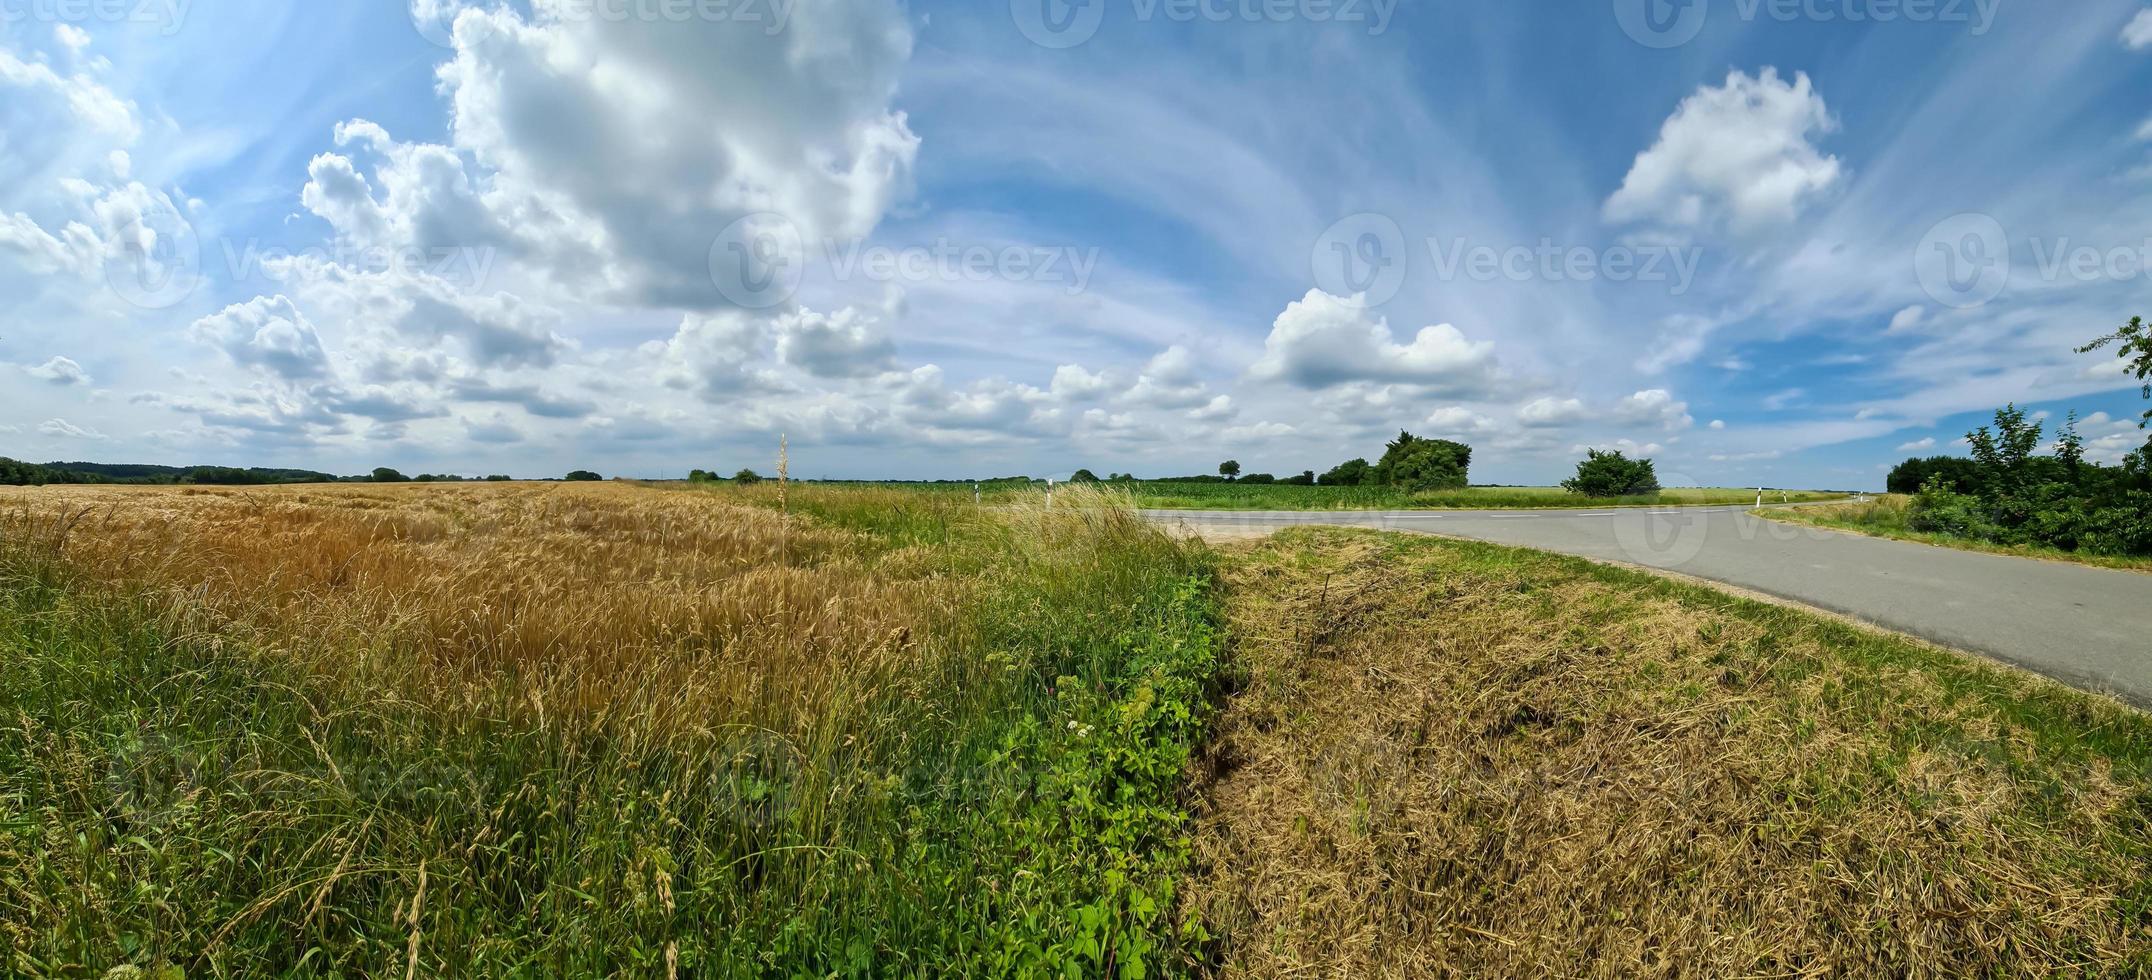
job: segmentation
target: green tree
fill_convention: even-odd
[[[2152,325],[2148,325],[2143,317],[2133,317],[2131,321],[2113,334],[2103,337],[2080,349],[2078,353],[2088,353],[2112,346],[2117,347],[2117,356],[2126,361],[2125,371],[2143,384],[2142,393],[2145,398],[2152,399]],[[2152,437],[2148,437],[2145,445],[2124,459],[2124,469],[2136,482],[2148,489],[2152,489]],[[2140,427],[2152,427],[2152,409],[2147,409],[2140,421]]]
[[[403,483],[410,482],[409,478],[395,469],[386,467],[380,467],[373,470],[371,477],[373,483]]]
[[[1285,478],[1280,483],[1296,486],[1313,486],[1316,482],[1316,475],[1314,471],[1308,470],[1299,475]]]
[[[1605,498],[1657,495],[1661,488],[1656,476],[1654,463],[1650,460],[1630,460],[1620,451],[1604,452],[1588,449],[1588,458],[1578,464],[1576,477],[1561,484],[1565,490],[1588,497]]]
[[[229,467],[203,466],[189,470],[186,477],[187,481],[199,485],[219,485],[232,486],[258,484],[268,482],[266,479],[244,470]]]
[[[2065,425],[2058,434],[2056,457],[2062,464],[2066,480],[2073,485],[2079,484],[2082,480],[2085,457],[2085,442],[2078,429],[2078,414],[2073,409],[2069,414]]]
[[[1229,481],[1236,479],[1242,470],[1241,464],[1234,460],[1228,460],[1218,466],[1218,473]]]
[[[1459,489],[1469,486],[1469,468],[1472,452],[1470,446],[1447,440],[1419,438],[1408,432],[1401,432],[1398,438],[1387,445],[1385,454],[1374,470],[1374,483],[1418,491],[1444,489]]]
[[[2152,327],[2141,317],[2135,317],[2115,333],[2098,339],[2084,347],[2078,349],[2078,353],[2089,353],[2111,346],[2117,347],[2117,356],[2126,361],[2125,372],[2144,383],[2142,393],[2145,398],[2152,399]],[[2141,426],[2152,426],[2152,409],[2147,409],[2141,421]]]
[[[1365,458],[1356,458],[1340,464],[1319,478],[1322,486],[1361,486],[1366,484],[1372,479],[1373,467]]]
[[[1893,469],[1886,480],[1889,493],[1910,495],[1920,493],[1930,482],[1940,479],[1945,488],[1968,494],[1977,494],[1984,486],[1979,465],[1968,458],[1949,456],[1908,459]]]
[[[1073,483],[1095,483],[1100,482],[1098,477],[1087,469],[1078,469],[1070,478],[1068,482]]]
[[[575,470],[566,475],[567,482],[601,482],[604,478],[596,472],[586,470]]]
[[[742,469],[735,474],[734,481],[742,485],[755,485],[763,481],[763,477],[751,469]]]
[[[1995,413],[1995,432],[1985,425],[1966,435],[1973,459],[1987,476],[1991,491],[2001,494],[2022,490],[2029,480],[2029,462],[2040,447],[2044,425],[2028,420],[2027,413],[2012,403]]]

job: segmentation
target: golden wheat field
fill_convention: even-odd
[[[388,486],[216,489],[81,487],[0,492],[11,536],[51,542],[75,571],[105,585],[140,586],[177,601],[227,638],[255,640],[287,657],[331,659],[333,672],[394,684],[409,696],[455,699],[475,681],[513,677],[530,709],[576,724],[599,721],[654,730],[718,718],[802,731],[838,726],[861,692],[920,671],[924,625],[951,606],[948,584],[902,574],[902,560],[872,562],[860,534],[761,506],[620,484],[527,484],[508,486]]]

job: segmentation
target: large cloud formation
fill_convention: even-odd
[[[1663,125],[1656,143],[1638,155],[1619,189],[1605,202],[1605,218],[1616,223],[1648,221],[1679,228],[1708,227],[1722,222],[1739,234],[1791,221],[1807,203],[1835,185],[1843,174],[1841,164],[1815,147],[1812,138],[1836,129],[1835,121],[1805,72],[1786,82],[1770,67],[1753,78],[1739,71],[1731,72],[1722,86],[1702,88],[1685,100]]]
[[[1446,324],[1423,327],[1410,343],[1398,344],[1386,319],[1370,310],[1365,296],[1339,297],[1317,289],[1287,307],[1274,322],[1263,356],[1250,370],[1253,378],[1284,381],[1303,388],[1322,389],[1355,382],[1374,381],[1419,385],[1446,392],[1473,392],[1485,388],[1494,363],[1491,343],[1470,341],[1456,327]]]
[[[465,7],[453,12],[454,57],[439,69],[440,86],[450,101],[451,146],[399,142],[377,124],[354,120],[337,132],[341,150],[371,159],[371,176],[346,152],[316,158],[302,200],[352,240],[398,247],[495,246],[549,269],[555,277],[600,285],[621,302],[704,309],[726,305],[709,272],[711,247],[736,221],[765,212],[781,215],[808,242],[870,234],[891,205],[909,195],[918,140],[891,102],[914,39],[900,6],[883,0],[799,0],[780,32],[722,17],[661,20],[594,15],[589,5],[540,1],[528,20],[511,9]]]

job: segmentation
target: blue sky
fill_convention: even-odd
[[[2140,444],[2141,399],[2112,358],[2070,349],[2152,308],[2152,13],[2140,0],[2085,0],[2056,11],[2014,0],[1588,1],[1573,5],[1211,0],[952,1],[671,0],[270,4],[187,0],[0,0],[0,450],[14,457],[551,475],[575,466],[643,476],[768,465],[785,433],[799,473],[837,477],[1210,471],[1223,457],[1282,474],[1376,453],[1398,428],[1472,442],[1478,481],[1551,483],[1589,446],[1647,454],[1671,483],[1872,487],[1906,454],[1962,451],[1957,438],[2003,402],[2083,416],[2096,454],[2113,459]]]

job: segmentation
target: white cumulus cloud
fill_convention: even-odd
[[[1553,428],[1580,422],[1588,418],[1589,413],[1582,401],[1574,398],[1560,399],[1552,397],[1542,397],[1526,404],[1517,410],[1518,420],[1527,427],[1538,428]]]
[[[1339,297],[1317,289],[1290,305],[1275,321],[1262,358],[1251,368],[1251,376],[1261,380],[1280,380],[1311,390],[1364,381],[1382,381],[1420,385],[1453,392],[1485,390],[1494,366],[1493,343],[1469,341],[1456,327],[1446,324],[1425,327],[1408,343],[1398,344],[1386,319],[1368,308],[1365,296]]]
[[[1683,102],[1663,126],[1657,142],[1637,157],[1619,189],[1604,203],[1605,218],[1615,223],[1650,222],[1681,228],[1711,227],[1722,220],[1738,233],[1792,221],[1804,205],[1835,185],[1844,173],[1838,159],[1821,153],[1811,138],[1834,131],[1836,124],[1805,72],[1785,83],[1772,67],[1753,77],[1735,70],[1721,87],[1703,87]]]
[[[1653,389],[1638,392],[1621,400],[1615,407],[1615,415],[1619,420],[1636,424],[1657,425],[1669,431],[1677,431],[1688,428],[1694,424],[1686,402],[1677,401],[1669,391],[1662,389]]]
[[[285,381],[304,381],[328,377],[327,357],[315,327],[299,312],[291,300],[282,296],[260,297],[196,321],[187,332],[192,339],[220,350],[236,365],[258,369]]]
[[[88,374],[78,363],[67,357],[56,356],[41,365],[24,369],[29,376],[57,385],[64,386],[87,385],[91,380]]]
[[[2125,27],[2121,35],[2123,43],[2132,50],[2144,50],[2152,47],[2152,7],[2140,11]]]

